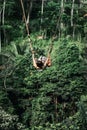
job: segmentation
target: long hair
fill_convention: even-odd
[[[37,60],[36,63],[39,68],[43,68],[43,67],[44,63],[43,65],[42,61]]]

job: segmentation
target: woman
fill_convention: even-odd
[[[37,59],[36,57],[35,59],[34,52],[32,56],[33,60],[33,65],[36,69],[41,70],[47,67],[50,67],[51,65],[51,59],[49,54],[48,57],[42,56],[41,56]]]

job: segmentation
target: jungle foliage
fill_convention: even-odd
[[[11,0],[9,1],[5,0],[1,0],[0,3],[0,130],[87,130],[87,42],[87,1],[85,0],[30,0],[23,0],[27,21],[29,27],[33,48],[34,48],[36,57],[38,57],[41,55],[47,55],[47,52],[51,43],[51,39],[54,38],[53,45],[53,49],[51,55],[52,62],[52,66],[47,68],[42,71],[37,71],[33,66],[32,60],[32,56],[28,39],[21,7],[20,0]],[[41,35],[44,39],[38,39]]]

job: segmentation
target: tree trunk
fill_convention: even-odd
[[[73,21],[74,9],[75,0],[72,1],[72,2],[71,15],[71,26],[73,29],[72,36],[73,34],[73,38],[74,40],[75,32],[75,27]]]
[[[73,40],[75,37],[75,25],[73,25]]]
[[[43,18],[44,6],[44,0],[42,0],[41,9],[41,20],[40,31],[42,31],[42,28]]]
[[[41,11],[41,25],[43,21],[43,14],[44,4],[44,0],[42,0]]]
[[[1,29],[0,31],[0,54],[1,52]]]
[[[33,4],[33,0],[29,0],[31,1],[28,1],[29,7],[28,6],[29,9],[27,17],[27,24],[29,25],[30,20],[30,16],[32,9]]]
[[[75,0],[73,0],[72,3],[71,14],[71,27],[73,27],[73,16],[74,8],[74,4]]]
[[[63,34],[64,24],[63,23],[62,16],[64,12],[64,0],[61,0],[61,12],[60,25],[60,32],[59,30],[60,34],[59,32],[60,38]]]
[[[1,27],[0,29],[0,53],[1,51]],[[2,17],[1,16],[2,10],[0,10],[0,24],[1,26],[1,21]]]
[[[4,43],[5,45],[6,38],[6,34],[4,26],[5,18],[5,10],[6,4],[6,0],[3,1],[3,5],[2,16],[2,21],[3,29],[4,39]]]

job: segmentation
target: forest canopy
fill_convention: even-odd
[[[23,9],[21,4],[21,0],[0,0],[0,130],[87,130],[87,0],[22,0],[24,8],[25,15],[24,17]],[[50,54],[52,65],[43,69],[40,71],[36,69],[33,65],[32,55],[35,54],[35,58],[39,58],[41,56],[47,57],[51,43],[52,45],[52,49]],[[28,31],[27,32],[26,25],[27,24]],[[31,49],[33,50],[33,54],[32,53]]]

